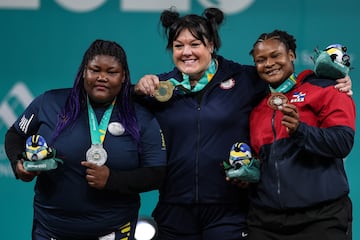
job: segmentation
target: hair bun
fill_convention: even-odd
[[[204,10],[203,15],[210,21],[214,21],[219,25],[223,22],[224,18],[224,14],[220,9],[216,8],[208,8]]]
[[[174,7],[171,8],[167,10],[164,10],[161,14],[160,20],[163,26],[163,27],[167,28],[171,26],[175,21],[179,19],[180,15],[176,10]]]

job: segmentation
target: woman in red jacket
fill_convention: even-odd
[[[351,201],[349,197],[349,186],[344,167],[344,159],[350,152],[354,143],[355,125],[355,105],[352,98],[340,92],[334,88],[336,82],[331,79],[326,79],[316,76],[313,71],[307,70],[297,75],[294,71],[294,63],[296,56],[296,46],[294,37],[286,32],[277,30],[270,33],[262,33],[255,43],[251,51],[259,76],[267,83],[270,90],[268,94],[252,112],[250,118],[250,128],[251,144],[258,158],[262,161],[260,182],[255,186],[255,190],[252,194],[248,220],[249,226],[249,240],[287,239],[298,240],[328,240],[351,239],[351,228],[352,218]]]

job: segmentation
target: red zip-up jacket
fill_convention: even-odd
[[[335,80],[319,79],[312,71],[308,70],[299,74],[296,84],[292,90],[285,94],[291,104],[297,107],[300,118],[300,123],[295,133],[289,136],[288,132],[281,122],[283,115],[280,111],[271,109],[267,103],[271,94],[264,98],[261,102],[252,112],[250,116],[250,128],[251,144],[258,158],[262,161],[261,172],[261,179],[251,197],[253,204],[262,207],[273,209],[284,209],[309,207],[327,201],[336,199],[349,193],[349,186],[344,167],[344,159],[350,152],[354,143],[356,107],[352,98],[334,88]]]

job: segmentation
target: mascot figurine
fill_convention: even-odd
[[[347,48],[340,44],[333,44],[328,46],[325,50],[321,51],[315,48],[315,53],[312,58],[314,62],[315,66],[314,67],[314,71],[317,76],[321,78],[337,79],[345,77],[349,73],[350,69],[350,57],[347,53]]]
[[[30,171],[46,171],[58,168],[57,167],[58,162],[62,163],[62,159],[55,158],[56,151],[48,146],[45,140],[42,136],[38,135],[32,135],[26,140],[25,147],[25,152],[22,154],[25,159],[23,163],[25,170]]]
[[[35,161],[45,159],[51,151],[51,150],[47,145],[46,141],[45,140],[42,136],[38,135],[31,135],[26,141],[26,146],[25,150],[26,158],[31,161]]]
[[[234,179],[242,181],[251,182],[258,182],[260,177],[260,161],[252,157],[251,148],[245,143],[241,142],[237,142],[232,146],[230,150],[229,159],[223,162],[224,167],[226,175],[229,179]]]

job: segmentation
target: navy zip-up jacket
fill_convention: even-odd
[[[285,94],[290,104],[294,104],[298,110],[300,118],[300,123],[295,133],[290,136],[281,122],[283,115],[280,111],[271,109],[267,103],[269,96],[265,97],[253,111],[250,118],[251,138],[251,145],[262,162],[261,173],[261,178],[252,197],[252,202],[259,207],[281,210],[285,209],[311,207],[321,203],[337,199],[349,193],[349,184],[345,173],[343,160],[350,152],[353,146],[355,130],[355,105],[352,98],[334,88],[335,81],[327,79],[317,79],[312,71],[308,70],[301,73],[298,77],[297,83],[293,89]]]
[[[200,92],[183,95],[180,90],[175,89],[173,97],[167,102],[155,102],[150,106],[159,122],[164,135],[167,148],[168,160],[167,177],[160,191],[160,202],[184,204],[204,203],[221,204],[245,204],[248,200],[247,192],[226,181],[222,162],[228,158],[231,146],[238,141],[249,142],[249,116],[252,109],[265,95],[266,85],[258,76],[254,67],[241,65],[218,56],[218,69],[212,80]],[[159,75],[160,80],[166,80],[174,78],[182,82],[182,74],[175,68],[170,72]]]

